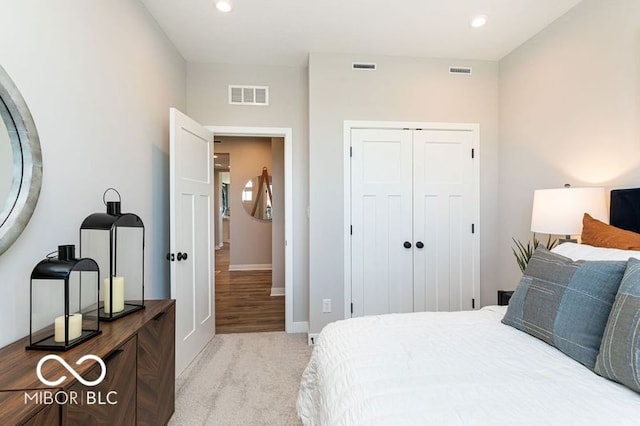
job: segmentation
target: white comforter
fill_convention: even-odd
[[[496,306],[468,312],[398,314],[358,318],[329,324],[322,331],[301,381],[297,405],[303,423],[311,425],[631,425],[640,425],[640,395],[620,385],[600,377],[554,348],[535,338],[501,323],[505,308]]]

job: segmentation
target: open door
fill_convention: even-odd
[[[176,378],[212,338],[215,332],[214,293],[214,262],[213,195],[213,134],[196,122],[176,109],[170,108],[170,252],[168,256],[170,261],[171,295],[176,301]]]

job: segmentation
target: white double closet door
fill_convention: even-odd
[[[352,316],[399,312],[468,310],[477,306],[479,287],[477,229],[478,196],[475,192],[474,149],[478,128],[466,130],[351,129],[351,213],[352,219],[351,242],[351,262]]]

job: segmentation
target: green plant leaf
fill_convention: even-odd
[[[521,271],[524,273],[530,259],[535,251],[541,243],[534,232],[532,240],[526,242],[526,245],[522,242],[514,238],[512,240],[516,246],[512,248],[512,252]],[[550,250],[558,244],[558,240],[554,239],[552,240],[550,234],[544,247],[548,250]]]

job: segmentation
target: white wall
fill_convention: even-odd
[[[506,290],[516,287],[520,274],[510,250],[511,237],[526,239],[531,237],[529,230],[534,189],[561,187],[565,182],[577,186],[603,186],[607,188],[638,187],[640,183],[640,3],[636,0],[585,0],[533,38],[500,61],[500,205],[499,260],[500,286]]]
[[[29,276],[35,264],[60,244],[78,243],[79,225],[88,214],[103,210],[102,193],[110,185],[119,189],[123,199],[123,210],[138,213],[144,221],[147,232],[145,268],[147,299],[168,297],[167,264],[164,258],[168,245],[168,107],[185,108],[186,70],[185,62],[138,0],[101,1],[67,0],[48,1],[23,0],[3,3],[0,15],[0,48],[2,65],[20,90],[32,114],[39,133],[43,158],[43,184],[38,205],[26,230],[11,248],[0,257],[0,346],[29,334]]]
[[[294,307],[293,318],[294,322],[306,322],[308,318],[308,244],[308,222],[307,218],[308,194],[308,98],[307,69],[300,67],[287,67],[252,65],[233,65],[189,63],[187,67],[187,114],[204,125],[264,127],[279,127],[292,128],[293,138],[293,241],[288,243],[293,244],[293,300]],[[228,104],[228,84],[251,85],[265,85],[270,87],[270,106],[241,106]]]
[[[480,123],[480,127],[481,233],[481,301],[483,305],[496,302],[497,281],[495,236],[498,231],[497,219],[498,95],[498,68],[495,62],[437,59],[421,59],[386,57],[371,57],[360,55],[312,54],[309,61],[310,167],[310,333],[318,333],[326,323],[344,318],[343,242],[345,226],[343,222],[343,196],[344,188],[343,163],[343,120],[419,121]],[[448,70],[449,65],[473,66],[473,74],[469,76],[449,75]],[[374,62],[378,64],[378,71],[351,71],[353,61]],[[321,309],[323,298],[332,299],[333,312],[322,314]]]
[[[272,261],[272,222],[264,221],[255,218],[245,211],[242,201],[242,193],[247,182],[261,175],[263,166],[267,168],[272,175],[271,138],[229,137],[215,137],[222,142],[214,144],[215,153],[229,153],[230,175],[229,202],[230,206],[230,254],[229,258],[230,268],[252,265],[270,265]],[[284,259],[280,260],[284,263]]]

